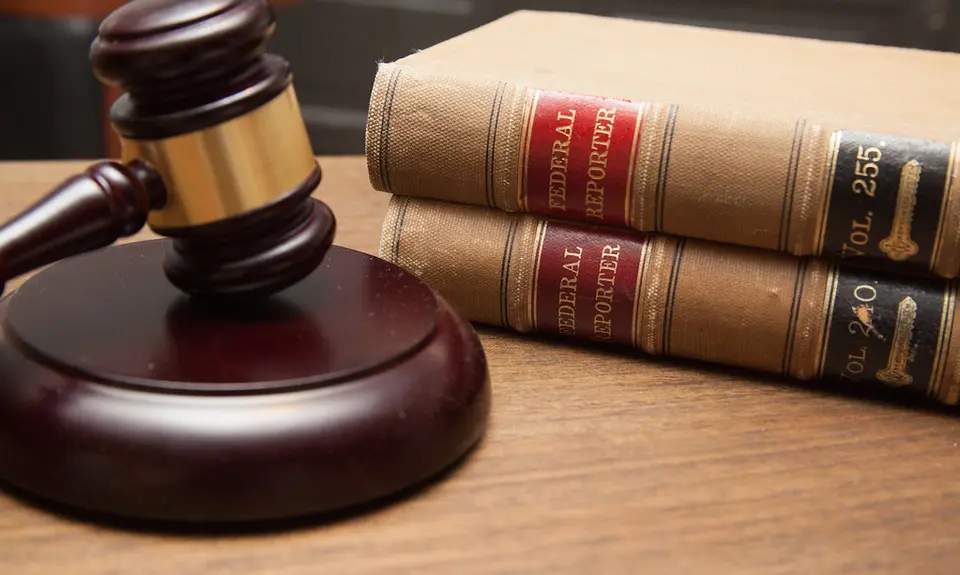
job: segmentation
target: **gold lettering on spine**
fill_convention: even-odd
[[[591,150],[589,155],[585,198],[586,214],[587,218],[603,219],[604,189],[603,183],[607,173],[607,161],[617,110],[601,108],[597,112],[591,144]]]
[[[558,112],[557,119],[558,125],[555,129],[560,138],[554,140],[551,152],[549,184],[549,208],[564,211],[566,207],[567,172],[573,128],[576,117],[576,112],[573,108],[565,112]]]
[[[873,302],[878,298],[878,291],[868,283],[861,283],[852,289],[852,295],[859,303],[851,307],[854,318],[847,323],[847,331],[850,335],[859,336],[866,339],[870,339],[872,334],[881,339],[884,337],[877,332],[873,322],[874,306]],[[853,348],[848,349],[844,364],[839,376],[841,380],[859,381],[860,375],[864,372],[868,354],[868,345],[858,345],[856,341],[852,340],[845,343]]]
[[[613,310],[614,291],[621,247],[617,246],[605,245],[602,251],[597,278],[597,284],[594,301],[594,314],[593,327],[594,339],[606,341],[612,338],[612,320],[610,316]]]
[[[895,330],[891,344],[891,348],[886,367],[878,371],[876,376],[878,380],[888,385],[897,387],[909,385],[914,380],[907,372],[907,365],[910,355],[910,349],[917,309],[916,301],[908,296],[899,303]]]
[[[918,251],[918,245],[911,239],[911,233],[920,175],[922,170],[920,163],[915,158],[904,165],[901,176],[893,222],[890,235],[879,242],[879,248],[893,261],[903,261],[915,255]]]
[[[568,275],[560,275],[560,284],[557,315],[560,334],[574,335],[576,330],[576,301],[578,285],[577,283],[579,274],[583,248],[579,246],[573,249],[566,248],[564,254],[562,268],[566,270]]]
[[[879,161],[882,157],[881,149],[874,147],[865,148],[859,145],[854,170],[854,175],[861,176],[852,182],[852,191],[856,194],[863,193],[871,198],[875,197],[876,179],[879,173]],[[853,217],[847,239],[842,244],[841,257],[863,256],[867,253],[857,247],[866,246],[870,241],[870,233],[872,229],[872,210],[867,210],[863,215],[863,222]]]

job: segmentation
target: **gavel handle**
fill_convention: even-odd
[[[8,281],[20,275],[64,258],[108,246],[120,238],[137,233],[145,224],[149,211],[163,207],[166,201],[166,189],[157,172],[144,161],[137,159],[125,164],[113,161],[104,161],[93,164],[83,172],[68,179],[0,228],[0,294]]]

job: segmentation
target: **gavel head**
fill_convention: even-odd
[[[327,206],[310,196],[322,179],[300,111],[288,63],[279,56],[265,53],[265,46],[275,27],[275,14],[267,0],[135,0],[114,11],[102,23],[89,54],[96,76],[106,83],[119,86],[124,93],[112,106],[110,119],[121,140],[123,161],[140,159],[158,173],[166,188],[166,205],[149,213],[147,223],[155,233],[171,238],[171,248],[162,266],[171,282],[187,293],[204,296],[258,296],[281,290],[309,274],[320,264],[334,236],[335,220]]]

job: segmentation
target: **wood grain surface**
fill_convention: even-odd
[[[484,442],[463,465],[445,479],[388,506],[330,521],[304,523],[268,532],[203,534],[138,531],[77,520],[10,495],[0,495],[0,574],[253,574],[288,575],[394,573],[520,574],[647,573],[925,573],[956,573],[960,550],[960,422],[952,411],[910,406],[704,366],[619,354],[610,349],[571,346],[480,328],[491,366],[494,395],[492,425]],[[339,220],[338,244],[375,253],[387,196],[371,191],[362,158],[320,158],[325,176],[317,195],[329,203]],[[6,219],[63,178],[83,167],[82,163],[0,164],[0,217]],[[153,237],[146,231],[132,240]]]

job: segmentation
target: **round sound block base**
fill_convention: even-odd
[[[473,329],[418,280],[398,267],[368,255],[334,246],[321,266],[303,281],[265,301],[215,305],[191,300],[168,283],[161,269],[168,239],[112,247],[57,263],[33,277],[0,305],[0,480],[39,498],[110,516],[174,522],[228,523],[277,520],[345,509],[391,496],[449,469],[477,443],[484,432],[490,407],[490,387],[484,353]]]

